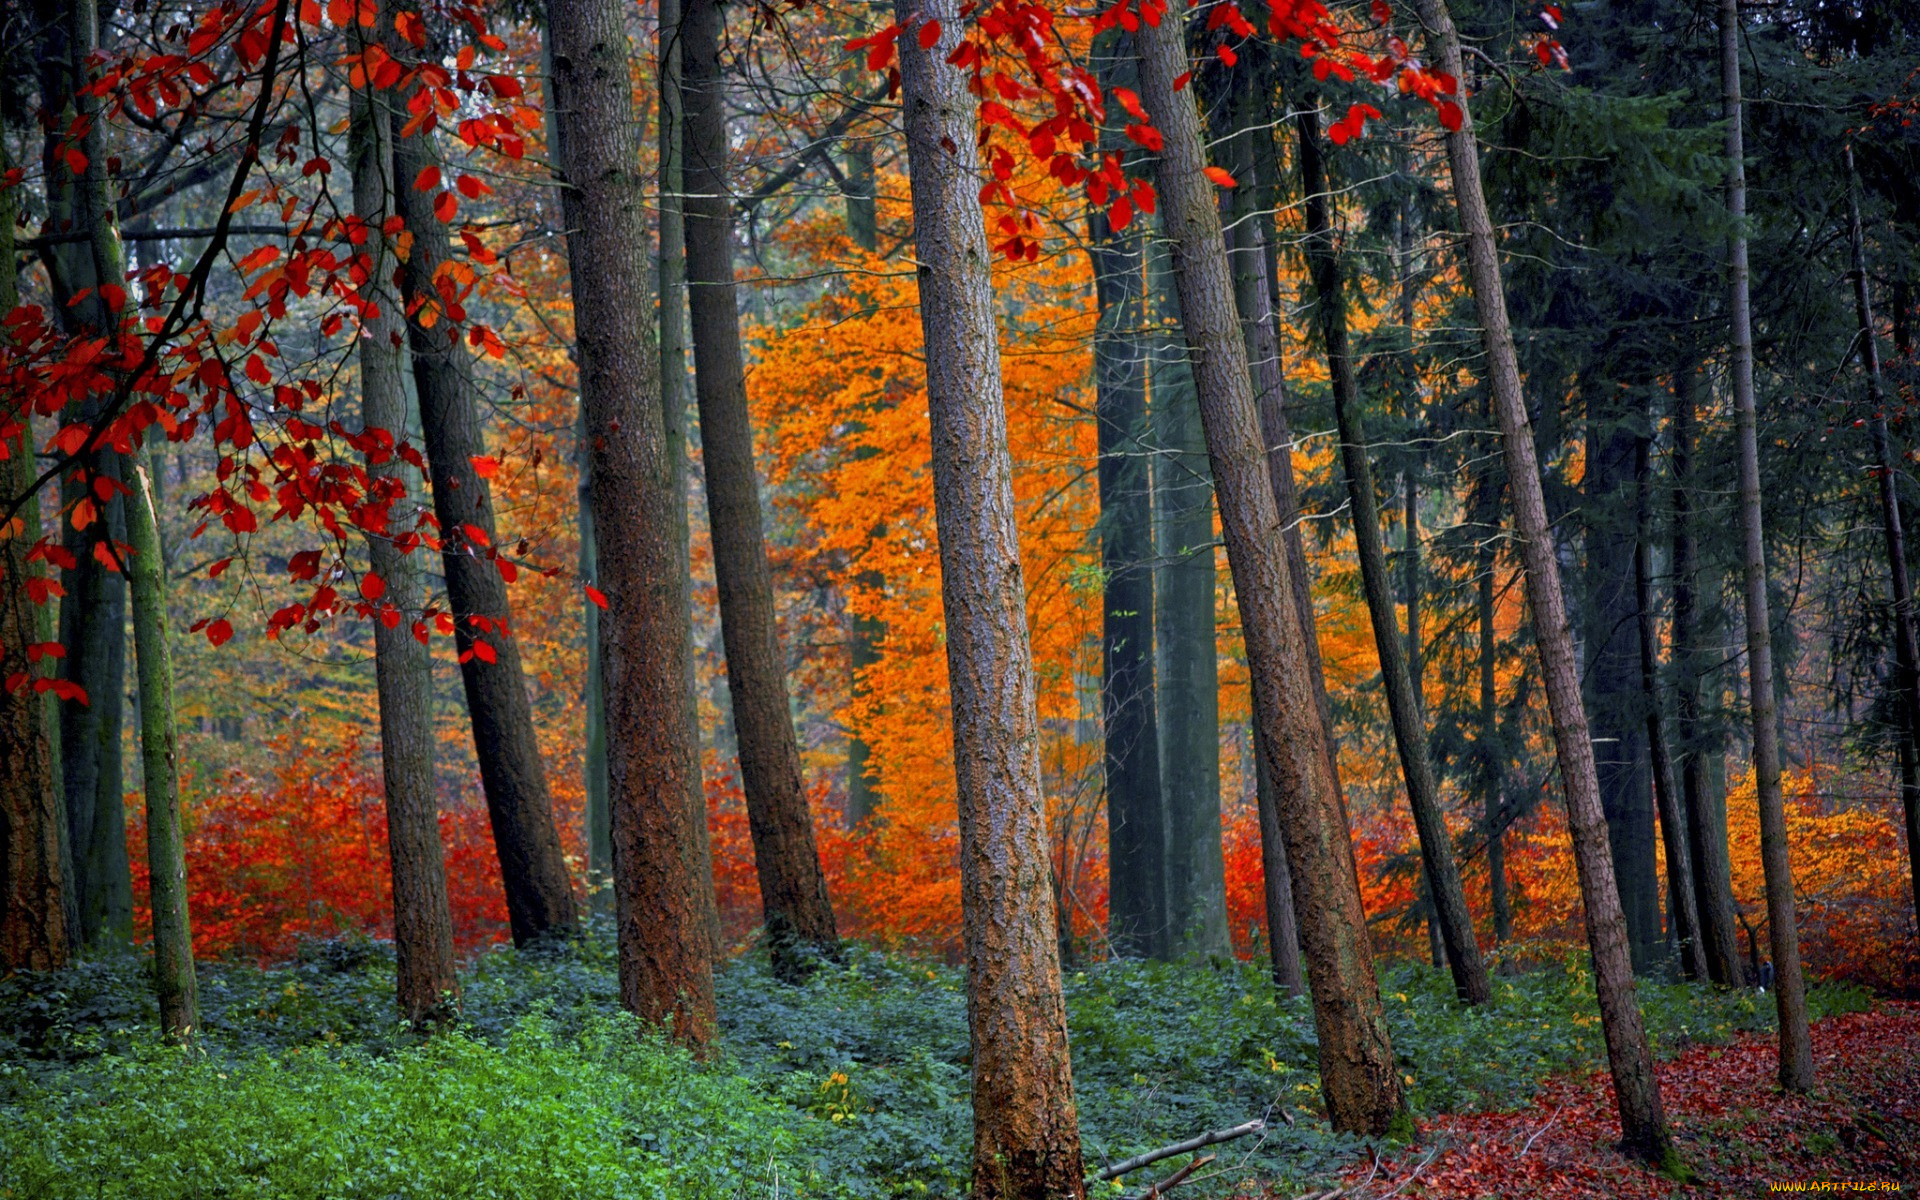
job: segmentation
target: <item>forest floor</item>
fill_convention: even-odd
[[[1911,1192],[1920,1186],[1920,1002],[1887,1001],[1868,1011],[1834,1015],[1812,1025],[1817,1085],[1804,1097],[1785,1093],[1775,1082],[1775,1040],[1768,1034],[1744,1033],[1725,1045],[1698,1045],[1658,1065],[1662,1094],[1680,1156],[1695,1177],[1690,1188],[1628,1160],[1614,1148],[1621,1134],[1608,1077],[1603,1070],[1553,1078],[1541,1086],[1529,1106],[1515,1111],[1445,1114],[1420,1122],[1421,1143],[1388,1159],[1354,1168],[1344,1179],[1351,1195],[1470,1200],[1545,1197],[1562,1200],[1604,1197],[1631,1200],[1678,1195],[1726,1197],[1824,1193]]]

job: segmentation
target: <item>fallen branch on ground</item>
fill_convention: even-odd
[[[1129,1158],[1102,1170],[1093,1177],[1095,1181],[1108,1181],[1163,1159],[1265,1130],[1265,1120],[1255,1119],[1230,1128],[1202,1133],[1192,1138]]]
[[[1128,1200],[1155,1200],[1185,1180],[1194,1172],[1205,1165],[1214,1161],[1215,1155],[1207,1155],[1196,1159],[1179,1169],[1165,1179],[1151,1186],[1144,1191],[1128,1198]]]

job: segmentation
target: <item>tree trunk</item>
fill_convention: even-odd
[[[1499,728],[1497,686],[1497,632],[1495,624],[1496,540],[1498,533],[1498,485],[1490,466],[1476,480],[1476,604],[1479,687],[1478,736],[1475,748],[1486,832],[1486,855],[1495,943],[1501,946],[1512,938],[1511,906],[1504,854],[1506,754]]]
[[[704,466],[729,689],[766,932],[777,975],[792,982],[805,978],[815,955],[837,953],[838,942],[804,785],[777,625],[771,568],[766,549],[733,277],[731,192],[727,172],[728,141],[719,47],[725,20],[719,0],[688,0],[683,22],[687,270]]]
[[[1381,1007],[1349,830],[1334,785],[1330,750],[1312,689],[1307,644],[1312,628],[1301,626],[1236,306],[1213,186],[1205,177],[1201,129],[1191,96],[1176,91],[1175,81],[1189,70],[1178,14],[1140,28],[1142,97],[1166,143],[1157,163],[1159,200],[1172,244],[1174,271],[1243,631],[1263,751],[1274,775],[1292,872],[1294,899],[1310,969],[1323,1097],[1336,1130],[1378,1135],[1405,1120],[1399,1077]]]
[[[993,305],[991,250],[979,197],[976,100],[963,73],[947,61],[968,31],[956,0],[896,0],[896,19],[913,32],[900,43],[903,119],[908,152],[921,320],[927,352],[927,390],[958,791],[963,926],[973,1069],[973,1195],[980,1200],[1044,1200],[1085,1195],[1059,967],[1032,667]],[[941,32],[931,49],[920,48],[919,33],[937,21]]]
[[[1641,436],[1635,452],[1636,524],[1634,570],[1637,634],[1647,742],[1669,884],[1669,920],[1680,949],[1682,972],[1686,978],[1695,980],[1705,977],[1692,865],[1687,832],[1668,751],[1658,687],[1658,635],[1655,617],[1651,562],[1651,524],[1648,499],[1650,440]]]
[[[1466,241],[1466,258],[1487,356],[1487,376],[1499,420],[1530,611],[1539,652],[1582,894],[1600,1012],[1626,1150],[1651,1162],[1668,1163],[1672,1154],[1656,1076],[1634,988],[1631,962],[1606,833],[1574,646],[1561,589],[1560,573],[1508,318],[1495,237],[1481,182],[1476,135],[1465,96],[1462,49],[1445,0],[1419,0],[1418,11],[1442,70],[1462,83],[1460,128],[1445,137],[1455,196]]]
[[[1177,331],[1177,314],[1164,249],[1149,250],[1149,280],[1155,312],[1150,379],[1154,449],[1154,501],[1158,563],[1155,582],[1156,686],[1166,841],[1166,915],[1157,943],[1157,956],[1173,959],[1191,953],[1227,953],[1219,778],[1218,665],[1216,633],[1216,580],[1212,486],[1188,350]]]
[[[609,780],[615,901],[622,1001],[646,1022],[669,1025],[671,1037],[696,1047],[705,1047],[714,1034],[712,892],[695,832],[695,800],[701,793],[697,728],[688,720],[687,683],[691,660],[690,583],[675,530],[685,497],[675,491],[669,439],[658,392],[660,369],[644,308],[631,302],[645,291],[648,199],[638,168],[638,123],[633,109],[623,6],[615,0],[550,0],[547,10],[561,142],[569,265],[573,286],[582,399],[592,466],[595,530],[603,555],[602,587],[609,604],[601,628],[609,729]]]
[[[470,356],[460,334],[464,313],[434,286],[439,266],[451,260],[448,232],[432,211],[434,196],[414,185],[421,170],[438,163],[429,134],[402,135],[406,112],[394,113],[395,204],[415,242],[398,275],[409,316],[409,339],[435,507],[443,542],[442,557],[468,709],[515,945],[571,935],[576,926],[575,902],[550,803],[544,764],[539,753],[504,572],[512,570],[505,553],[496,549],[497,531],[489,486],[471,462],[486,450]]]
[[[155,979],[162,1035],[173,1041],[189,1041],[198,1027],[197,990],[188,904],[164,561],[148,453],[140,449],[134,454],[134,492],[127,506],[130,589],[136,645]]]
[[[380,617],[374,622],[375,665],[392,887],[399,1009],[417,1029],[452,1018],[458,983],[435,786],[431,651],[413,632],[425,604],[422,572],[416,556],[423,479],[390,452],[369,456],[368,470],[389,506],[386,527],[368,538],[370,571],[385,584]],[[392,209],[391,127],[374,92],[362,91],[353,94],[350,125],[354,211],[365,224],[371,266],[362,293],[378,307],[365,313],[358,345],[363,429],[388,431],[396,441],[404,440],[407,424],[403,307],[391,284],[396,263],[381,227]]]
[[[1778,1081],[1790,1092],[1811,1088],[1814,1072],[1799,948],[1781,774],[1758,444],[1749,287],[1738,0],[1720,0],[1720,50],[1728,165],[1727,210],[1736,228],[1729,245],[1729,311],[1731,322],[1731,369],[1739,452],[1739,487],[1751,719],[1753,727],[1752,758],[1755,775],[1779,1036]]]
[[[63,703],[59,715],[62,779],[81,946],[126,945],[133,939],[132,890],[125,834],[122,734],[126,660],[126,582],[120,573],[105,566],[94,552],[96,542],[127,540],[123,496],[116,492],[84,531],[63,522],[63,541],[77,566],[63,571],[59,637],[67,652],[61,674],[86,692],[88,703]],[[113,319],[97,287],[101,282],[121,282],[125,267],[107,189],[106,149],[99,99],[86,93],[88,59],[98,48],[96,5],[40,0],[35,7],[42,106],[51,117],[43,143],[43,176],[47,180],[48,228],[57,233],[87,233],[87,241],[43,244],[40,253],[49,275],[54,309],[67,336],[109,329]],[[89,165],[77,178],[60,155],[68,131],[76,121],[87,125],[80,147]],[[127,472],[121,455],[103,448],[92,463],[93,472],[119,483]],[[62,482],[62,512],[89,494],[91,482],[72,472]],[[91,421],[100,411],[96,400],[72,414],[74,420]]]
[[[611,812],[609,793],[607,728],[604,673],[600,637],[600,607],[590,599],[582,600],[583,635],[587,659],[584,702],[584,726],[583,781],[585,796],[584,819],[588,857],[587,903],[590,913],[609,918],[613,912]],[[584,408],[579,419],[576,467],[578,474],[579,576],[590,583],[599,579],[597,539],[594,532],[590,455],[586,449]]]
[[[1398,753],[1418,835],[1430,906],[1438,923],[1458,996],[1465,1004],[1483,1004],[1491,998],[1490,984],[1468,910],[1427,747],[1424,707],[1410,671],[1406,645],[1398,632],[1391,578],[1383,547],[1377,502],[1368,453],[1362,402],[1348,344],[1343,273],[1332,233],[1316,103],[1309,98],[1296,118],[1308,237],[1307,254],[1315,289],[1315,309],[1328,360],[1346,484],[1361,573]]]

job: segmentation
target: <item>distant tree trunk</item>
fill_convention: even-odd
[[[963,926],[972,1053],[974,1134],[972,1190],[977,1200],[1049,1200],[1084,1196],[1083,1171],[1059,970],[1033,678],[992,293],[991,250],[979,197],[976,101],[962,72],[947,61],[967,31],[956,0],[896,0],[896,19],[913,31],[900,41],[902,100],[914,218],[920,314],[927,351],[927,387],[958,795]],[[918,31],[938,21],[941,33],[930,50],[919,47]]]
[[[1504,854],[1505,821],[1504,806],[1506,755],[1498,723],[1496,611],[1495,607],[1496,537],[1498,530],[1498,483],[1490,466],[1476,480],[1476,606],[1479,683],[1476,754],[1487,841],[1486,853],[1495,944],[1504,944],[1512,938],[1511,906]]]
[[[1438,922],[1459,999],[1471,1005],[1490,1000],[1491,988],[1468,910],[1428,751],[1424,711],[1397,626],[1392,582],[1383,546],[1360,393],[1348,344],[1343,274],[1331,225],[1317,109],[1310,98],[1296,117],[1308,237],[1307,255],[1315,289],[1315,312],[1327,354],[1345,478],[1361,573],[1399,758],[1419,839],[1428,902]],[[1416,627],[1410,623],[1409,639],[1417,637]]]
[[[1162,784],[1166,815],[1166,923],[1158,940],[1158,956],[1172,959],[1190,953],[1227,953],[1219,777],[1218,666],[1216,631],[1216,579],[1212,485],[1188,349],[1177,331],[1177,308],[1164,249],[1148,254],[1155,328],[1150,375],[1154,459],[1154,501],[1158,562],[1155,584],[1156,686]]]
[[[1718,651],[1707,643],[1699,598],[1705,594],[1708,609],[1717,611],[1719,587],[1702,587],[1694,532],[1696,483],[1693,465],[1697,439],[1695,406],[1696,364],[1689,354],[1675,371],[1673,416],[1671,424],[1673,487],[1673,610],[1670,657],[1677,670],[1676,723],[1682,758],[1681,781],[1704,963],[1708,978],[1718,986],[1742,986],[1746,979],[1739,946],[1727,848],[1724,797],[1718,789],[1713,759],[1722,752],[1714,747],[1724,736],[1716,723],[1706,720],[1702,711],[1705,680],[1713,677]]]
[[[585,740],[583,762],[585,801],[584,819],[588,857],[587,903],[594,915],[610,917],[613,913],[611,812],[609,793],[608,754],[605,688],[600,636],[600,607],[590,599],[582,599],[583,634],[587,659],[584,701]],[[584,408],[577,426],[579,439],[576,468],[578,475],[579,577],[591,583],[599,578],[597,539],[594,532],[592,512],[591,456],[586,447]]]
[[[842,142],[844,215],[849,237],[859,249],[873,254],[878,248],[874,147],[870,137]],[[849,732],[847,749],[847,828],[856,830],[873,817],[881,798],[872,773],[870,744],[856,731]],[[869,694],[864,674],[881,660],[880,647],[886,632],[884,621],[855,611],[849,616],[849,694],[857,700]],[[885,593],[885,576],[871,569],[858,572],[855,585],[864,593],[877,596]],[[850,58],[843,79],[850,94],[854,92],[859,60]],[[875,526],[870,539],[877,542],[884,535],[885,523]],[[856,15],[855,28],[864,36],[869,22]],[[857,453],[867,458],[876,451],[865,446]]]
[[[639,170],[639,125],[633,110],[624,6],[616,0],[550,0],[547,10],[561,142],[569,265],[573,288],[582,398],[592,465],[596,534],[603,552],[602,585],[609,604],[601,629],[609,728],[609,769],[615,901],[622,1001],[645,1021],[669,1026],[671,1037],[699,1048],[714,1034],[712,891],[693,826],[700,779],[697,729],[688,719],[686,685],[692,651],[690,585],[675,530],[685,497],[674,491],[674,470],[658,391],[660,370],[644,307],[630,302],[645,290],[648,199]]]
[[[27,561],[27,554],[43,530],[37,497],[28,497],[17,516],[18,528],[0,533],[0,762],[7,766],[0,778],[0,967],[8,971],[54,969],[67,964],[75,931],[71,927],[65,804],[54,780],[47,706],[32,684],[43,672],[29,659],[27,646],[42,641],[41,605],[35,605],[27,585],[42,574]],[[8,511],[33,485],[36,475],[30,413],[24,409],[0,412],[0,426],[17,421],[19,430],[0,443],[0,512]],[[13,189],[0,190],[0,314],[18,305]],[[0,122],[0,174],[10,166],[4,147],[5,128]]]
[[[1650,438],[1640,437],[1635,452],[1636,525],[1634,568],[1637,633],[1647,741],[1669,884],[1669,920],[1680,949],[1682,974],[1690,980],[1705,977],[1688,834],[1668,750],[1658,684],[1658,635],[1655,617],[1651,561],[1651,523],[1648,499]]]
[[[188,1041],[198,1028],[197,993],[186,876],[164,561],[148,453],[140,449],[134,456],[134,491],[127,506],[130,584],[137,662],[155,979],[162,1035],[173,1041]]]
[[[1739,451],[1740,517],[1748,651],[1749,701],[1753,729],[1752,758],[1755,775],[1779,1036],[1778,1081],[1790,1092],[1811,1088],[1814,1072],[1799,948],[1785,809],[1780,780],[1779,732],[1773,669],[1763,507],[1759,466],[1749,287],[1738,0],[1719,0],[1723,115],[1727,123],[1727,209],[1735,228],[1729,247],[1729,312],[1731,324],[1731,370]]]
[[[1307,645],[1313,631],[1300,620],[1234,296],[1213,185],[1201,174],[1206,161],[1193,99],[1176,90],[1175,81],[1189,70],[1181,22],[1176,14],[1139,30],[1143,100],[1166,144],[1156,163],[1160,202],[1173,248],[1174,272],[1241,619],[1261,743],[1275,778],[1298,918],[1309,963],[1323,1094],[1331,1122],[1339,1130],[1379,1135],[1405,1117],[1399,1078],[1382,1012],[1351,840],[1334,782],[1330,750],[1312,687]]]
[[[415,553],[423,477],[404,467],[395,454],[370,455],[368,469],[390,506],[397,500],[404,504],[402,520],[389,508],[385,529],[368,537],[370,571],[385,584],[382,615],[374,623],[376,681],[380,711],[380,739],[392,882],[398,1008],[417,1029],[450,1019],[458,983],[435,786],[431,652],[412,630],[425,604],[422,573]],[[365,314],[358,344],[363,429],[388,431],[397,442],[405,437],[407,422],[403,309],[391,282],[397,261],[381,228],[392,210],[391,125],[373,92],[360,90],[351,97],[350,128],[354,212],[365,224],[371,265],[363,292],[378,308]]]
[[[127,540],[123,496],[117,494],[99,507],[99,518],[83,531],[64,523],[64,544],[77,566],[63,571],[59,638],[67,650],[61,674],[85,690],[89,701],[62,704],[58,732],[80,945],[127,944],[133,939],[132,889],[125,834],[122,735],[126,661],[127,582],[93,553],[96,542]],[[43,145],[43,176],[47,181],[48,228],[57,233],[86,232],[88,240],[42,245],[56,314],[68,336],[110,328],[113,319],[97,287],[102,282],[121,282],[125,267],[108,192],[106,147],[99,99],[86,93],[89,57],[99,48],[96,5],[39,0],[34,7],[42,105],[49,118]],[[61,156],[67,133],[77,120],[88,128],[80,143],[88,167],[76,178]],[[92,467],[102,477],[125,483],[123,458],[109,449],[98,452]],[[62,511],[88,494],[90,482],[71,472],[62,482]],[[91,421],[99,412],[97,401],[72,414],[75,420]]]
[[[1920,673],[1920,646],[1916,642],[1913,600],[1897,484],[1898,472],[1888,433],[1885,411],[1886,403],[1868,276],[1852,148],[1849,143],[1843,150],[1848,175],[1849,231],[1853,285],[1862,364],[1867,378],[1869,422],[1889,572],[1896,647],[1898,709],[1904,716],[1902,762],[1920,761]],[[1920,916],[1920,837],[1920,781],[1913,770],[1902,771],[1902,800],[1910,859],[1910,879],[1915,898],[1916,914]]]
[[[719,0],[688,0],[683,21],[687,270],[704,468],[728,680],[765,927],[777,975],[790,981],[803,979],[816,955],[837,953],[838,939],[817,850],[792,719],[783,652],[779,642],[772,576],[765,541],[733,276],[731,190],[727,172],[728,139],[720,51],[724,17]]]
[[[1465,255],[1487,355],[1487,376],[1499,422],[1529,607],[1539,652],[1582,895],[1602,1024],[1626,1149],[1654,1163],[1667,1162],[1672,1154],[1656,1076],[1634,989],[1631,961],[1606,832],[1574,646],[1561,588],[1560,573],[1507,311],[1494,232],[1481,181],[1476,134],[1463,87],[1459,100],[1461,127],[1445,137],[1454,194],[1466,240]],[[1466,81],[1461,46],[1445,0],[1419,0],[1418,11],[1441,69],[1457,80]]]
[[[1151,955],[1166,924],[1166,812],[1162,788],[1154,654],[1155,608],[1152,490],[1147,431],[1143,246],[1137,227],[1116,233],[1102,211],[1090,215],[1090,248],[1099,314],[1094,343],[1103,591],[1102,600],[1103,722],[1109,877],[1109,939],[1119,954]],[[1093,63],[1104,87],[1113,87],[1132,57],[1116,29],[1096,39]]]

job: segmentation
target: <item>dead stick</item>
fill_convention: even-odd
[[[1194,1172],[1214,1160],[1215,1155],[1206,1155],[1192,1161],[1163,1180],[1151,1186],[1144,1191],[1128,1198],[1128,1200],[1155,1200],[1185,1180]]]
[[[1234,1127],[1202,1133],[1184,1141],[1134,1156],[1102,1170],[1094,1176],[1095,1181],[1107,1181],[1166,1158],[1262,1131],[1265,1127],[1265,1120],[1255,1119]]]

